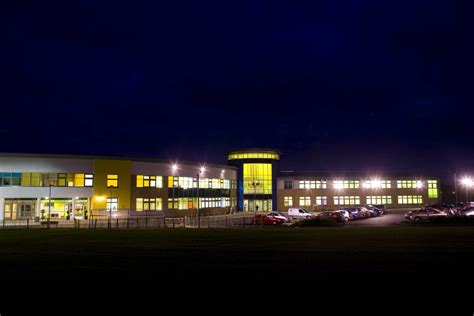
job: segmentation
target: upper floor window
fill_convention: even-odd
[[[118,186],[119,176],[116,174],[107,174],[107,187],[118,188]]]
[[[140,188],[141,187],[162,188],[163,187],[163,183],[162,176],[146,175],[137,175],[136,178],[137,182],[136,183],[136,187]]]
[[[284,183],[284,189],[292,189],[293,187],[293,181],[291,180],[285,180]]]

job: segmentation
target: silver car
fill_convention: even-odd
[[[419,222],[427,220],[431,217],[446,217],[449,215],[445,212],[430,208],[425,208],[415,211],[411,214],[410,218],[412,221]]]

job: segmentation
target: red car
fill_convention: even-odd
[[[256,215],[252,217],[251,222],[252,224],[257,225],[280,225],[284,223],[286,221],[282,219],[277,217],[262,215]]]

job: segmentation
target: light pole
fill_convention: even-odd
[[[470,177],[466,177],[461,180],[461,181],[464,186],[465,186],[466,190],[466,204],[469,203],[469,190],[474,184],[474,183],[473,179],[469,178]]]
[[[48,205],[48,216],[47,227],[49,230],[50,226],[51,210],[51,195],[52,189],[52,185],[50,182],[49,186],[49,190]]]
[[[172,187],[173,185],[172,192],[172,208],[174,211],[175,207],[175,180],[174,182],[175,175],[178,170],[179,169],[177,164],[175,163],[176,164],[172,164]],[[179,178],[178,181],[179,183]]]
[[[198,224],[198,228],[200,228],[200,210],[199,203],[200,205],[199,196],[199,192],[200,178],[200,174],[205,172],[205,167],[200,167],[199,172],[197,174],[197,206]]]

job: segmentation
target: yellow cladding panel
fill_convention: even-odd
[[[270,159],[279,160],[279,154],[275,153],[261,152],[254,152],[252,153],[235,153],[229,154],[228,159],[228,160],[249,159]]]
[[[132,162],[127,160],[98,159],[94,161],[94,187],[93,210],[105,209],[107,208],[106,203],[107,198],[111,197],[118,198],[118,209],[126,209],[130,208],[131,184],[131,172]],[[109,175],[109,183],[111,180],[117,182],[118,187],[110,188],[107,187],[107,178]]]

